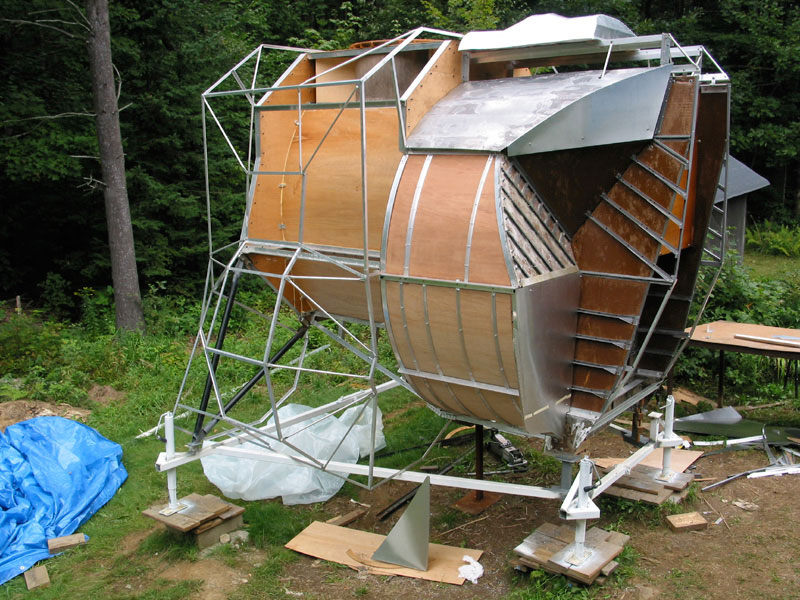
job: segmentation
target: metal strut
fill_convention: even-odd
[[[207,434],[209,434],[215,425],[224,418],[224,414],[235,406],[265,375],[265,368],[260,368],[225,405],[221,414],[210,419],[210,422],[198,432],[197,427],[189,447],[200,445]],[[301,326],[289,340],[269,358],[269,363],[273,364],[280,360],[294,345],[304,337],[309,328],[308,323],[302,323]],[[198,419],[202,426],[203,414],[198,413]],[[214,357],[218,358],[219,354]]]
[[[215,374],[220,358],[220,354],[215,353],[211,358],[210,371],[207,377],[205,386],[200,404],[200,412],[198,413],[192,439],[192,443],[198,443],[203,440],[201,434],[204,418],[204,413],[207,409],[213,386],[213,379],[212,375]],[[243,263],[240,260],[235,267],[227,303],[223,315],[215,347],[217,350],[221,350],[224,343],[231,314],[241,275],[240,269]]]

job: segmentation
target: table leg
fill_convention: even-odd
[[[720,349],[719,356],[719,361],[718,384],[718,403],[721,408],[724,403],[724,382],[725,360],[725,352]]]

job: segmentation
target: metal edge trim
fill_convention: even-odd
[[[488,155],[475,196],[470,219],[466,247],[464,265],[465,263],[464,278],[465,283],[469,281],[469,269],[472,243],[477,212],[487,176],[492,162],[492,156]]]
[[[433,155],[428,154],[421,170],[410,209],[409,217],[407,225],[403,271],[404,276],[408,276],[409,272],[409,267],[414,225],[419,202],[430,165],[432,161]]]

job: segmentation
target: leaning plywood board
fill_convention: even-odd
[[[458,574],[459,567],[464,564],[462,557],[467,555],[478,561],[483,552],[479,550],[460,548],[430,543],[428,570],[423,571],[397,566],[378,566],[370,557],[382,543],[386,536],[333,525],[320,522],[312,522],[307,528],[286,544],[286,548],[318,558],[346,565],[357,570],[364,569],[370,573],[382,575],[398,575],[460,585],[465,581]]]

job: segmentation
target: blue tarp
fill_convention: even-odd
[[[25,571],[38,561],[51,556],[47,549],[47,539],[72,534],[111,498],[128,475],[122,463],[122,446],[108,440],[88,426],[60,417],[38,417],[8,427],[0,436],[0,569],[0,584]]]

